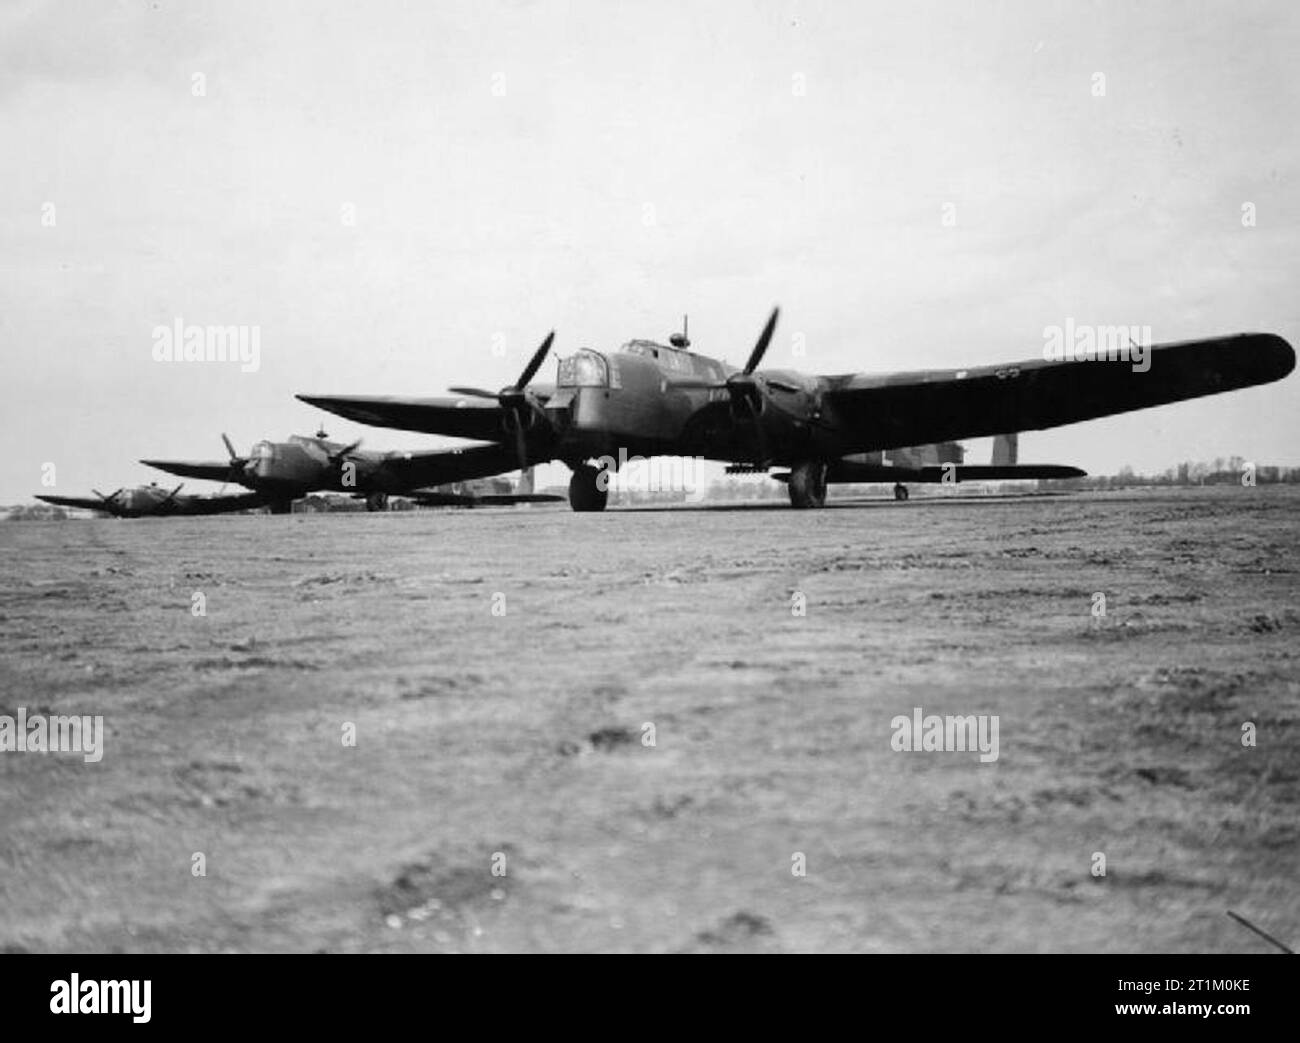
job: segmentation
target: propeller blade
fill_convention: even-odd
[[[239,458],[232,444],[227,435],[223,432],[221,436],[227,450],[232,463]]]
[[[111,496],[106,496],[101,492],[92,488],[92,492],[102,500],[110,502],[116,496],[116,492]]]
[[[542,343],[519,378],[514,387],[521,390],[526,387],[541,366],[550,350],[556,332],[552,330]]]
[[[458,387],[448,387],[449,392],[459,395],[497,400],[499,393],[471,387]]]
[[[332,463],[336,463],[350,455],[354,451],[362,444],[363,439],[359,439],[335,452],[329,455]]]
[[[769,318],[743,371],[745,375],[751,374],[757,367],[769,347],[779,315],[779,307],[775,307]]]
[[[755,443],[757,450],[757,463],[761,465],[768,463],[768,454],[765,434],[761,418],[761,411],[757,401],[746,399],[748,409],[751,417]]]
[[[521,470],[527,466],[527,450],[524,426],[522,422],[516,422],[514,426],[516,438],[516,453],[518,462]]]
[[[169,493],[162,502],[165,504],[172,501],[184,486],[183,481]]]

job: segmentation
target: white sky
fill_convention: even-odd
[[[1295,5],[1222,3],[532,3],[142,2],[0,5],[0,341],[5,377],[0,503],[40,493],[41,463],[55,462],[63,494],[163,478],[135,462],[138,457],[222,458],[221,430],[239,446],[316,429],[375,448],[429,447],[440,439],[355,426],[294,401],[293,392],[440,394],[448,384],[507,384],[553,325],[559,352],[669,334],[689,311],[696,349],[742,362],[773,303],[784,315],[767,363],[829,373],[958,366],[1039,356],[1046,324],[1151,325],[1156,342],[1243,330],[1274,331],[1300,344],[1298,159],[1300,18]],[[1276,385],[1021,438],[1021,460],[1076,464],[1096,473],[1237,454],[1262,463],[1298,463],[1300,377]],[[261,326],[262,368],[153,362],[151,330],[180,316],[188,323]],[[1256,204],[1257,227],[1242,228],[1241,205]],[[1105,97],[1093,97],[1093,73],[1105,73]],[[44,204],[55,204],[56,226],[41,225]],[[192,94],[193,74],[206,77],[206,96]]]

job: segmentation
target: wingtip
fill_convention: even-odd
[[[1286,339],[1276,334],[1265,334],[1267,340],[1271,366],[1277,371],[1277,376],[1273,379],[1280,379],[1290,374],[1295,368],[1296,360],[1294,348]]]
[[[1275,333],[1252,332],[1239,335],[1249,345],[1237,364],[1247,378],[1247,384],[1260,384],[1269,383],[1287,377],[1295,368],[1296,360],[1294,348],[1286,339]]]
[[[179,465],[178,461],[156,460],[142,459],[137,461],[148,467],[162,471],[166,473],[179,473],[172,469]]]

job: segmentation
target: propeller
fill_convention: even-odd
[[[160,507],[165,506],[173,501],[184,485],[183,481],[174,488],[159,504]]]
[[[548,335],[534,354],[516,382],[495,393],[483,389],[471,387],[452,387],[448,389],[454,394],[496,400],[504,412],[507,431],[514,435],[516,454],[521,469],[528,465],[526,431],[540,412],[540,408],[536,400],[527,390],[527,386],[540,368],[551,349],[555,334],[554,329]]]
[[[239,474],[244,471],[249,461],[247,457],[240,456],[235,450],[233,445],[227,435],[223,432],[221,436],[229,455],[230,465],[229,480],[237,482]]]
[[[117,497],[123,492],[123,488],[120,487],[111,494],[106,496],[101,492],[92,488],[92,492],[104,502],[105,506],[105,512],[111,514],[116,517],[120,515],[121,508],[117,505]]]
[[[773,310],[754,347],[744,368],[728,377],[720,383],[690,378],[673,381],[671,386],[675,388],[693,389],[728,390],[734,400],[739,396],[757,397],[759,393],[759,380],[754,377],[754,373],[770,345],[779,315],[779,306]],[[786,390],[797,391],[801,389],[786,382],[767,378],[761,378],[763,383]]]
[[[755,372],[770,345],[779,315],[779,307],[773,309],[743,369],[730,375],[721,383],[692,380],[674,381],[671,386],[675,388],[726,390],[730,396],[733,413],[737,418],[748,416],[751,421],[760,464],[767,460],[767,447],[760,418],[764,404],[763,384],[794,392],[800,389],[783,381],[756,376]]]
[[[337,465],[344,460],[362,444],[363,439],[357,439],[356,441],[336,451],[329,454],[329,460],[331,465]]]

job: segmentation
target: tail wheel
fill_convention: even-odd
[[[826,498],[826,479],[827,467],[825,463],[820,461],[805,461],[792,468],[788,482],[788,488],[791,504],[796,508],[820,508],[824,506]]]
[[[581,512],[602,511],[606,508],[608,496],[607,484],[602,489],[601,470],[588,464],[581,464],[574,467],[569,486],[569,499],[572,510]]]
[[[899,502],[907,501],[909,497],[909,491],[905,485],[899,483],[894,485],[894,498]]]

